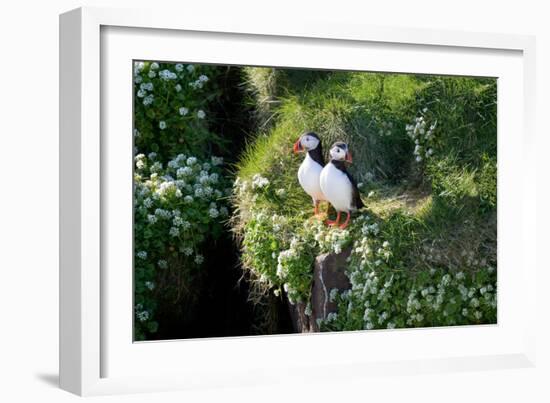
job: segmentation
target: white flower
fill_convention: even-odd
[[[269,185],[269,180],[266,178],[265,178],[258,174],[255,174],[252,179],[252,187],[255,188],[261,188],[265,187]]]
[[[195,197],[202,197],[204,196],[204,192],[203,188],[199,187],[196,188],[194,193]]]
[[[332,289],[331,289],[329,297],[330,302],[334,302],[338,295],[338,289],[334,288]]]
[[[143,103],[146,106],[152,104],[154,100],[154,96],[151,94],[144,98]]]
[[[148,74],[149,79],[150,78],[152,78],[156,77],[156,72],[152,70],[150,70]]]
[[[199,110],[197,113],[197,117],[200,119],[204,119],[206,115],[206,114],[203,110]]]
[[[138,61],[140,62],[134,62],[134,68],[136,73],[140,72],[144,67],[145,65],[143,61]]]
[[[159,196],[165,196],[171,192],[177,190],[174,182],[163,182],[159,187],[156,192]]]
[[[183,64],[179,63],[175,65],[175,67],[176,71],[180,72],[183,71],[184,67]]]
[[[216,173],[212,173],[209,178],[209,182],[214,184],[218,182],[219,178],[219,175]]]
[[[148,216],[148,222],[151,224],[155,224],[157,221],[158,220],[156,216],[151,214],[149,215]]]
[[[190,64],[187,66],[187,71],[189,72],[193,72],[195,68],[194,69],[194,65]]]
[[[164,121],[160,121],[159,123],[159,127],[162,131],[163,130],[166,128],[166,122]]]
[[[204,259],[203,255],[197,254],[194,260],[196,264],[200,265],[201,264],[203,263]]]
[[[276,194],[281,197],[285,196],[286,192],[286,190],[282,188],[276,190]]]
[[[171,227],[169,231],[169,235],[173,237],[175,237],[179,236],[179,229],[176,227]]]
[[[219,211],[215,208],[210,208],[208,212],[210,217],[214,218],[218,217],[219,213]]]
[[[145,168],[146,165],[144,161],[140,159],[136,161],[136,167],[137,169],[141,169]]]
[[[186,162],[188,166],[192,166],[193,165],[197,162],[197,158],[193,157],[189,157]]]
[[[180,107],[179,109],[179,113],[182,117],[183,116],[187,115],[189,110],[187,109],[189,108],[184,107]]]
[[[149,312],[147,311],[142,311],[137,314],[138,320],[142,322],[146,321],[149,317]]]
[[[156,173],[160,172],[162,169],[162,163],[158,162],[153,163],[153,164],[150,169],[152,171],[150,172]],[[151,175],[151,178],[153,178],[153,175]]]
[[[150,69],[155,70],[159,68],[159,64],[157,62],[153,62],[150,67]]]
[[[177,178],[189,176],[192,174],[192,168],[191,168],[188,166],[184,167],[182,167],[177,170],[176,172]]]
[[[150,208],[153,204],[153,200],[152,202],[151,198],[147,198],[143,201],[143,205],[147,208]]]
[[[182,252],[187,256],[188,256],[192,255],[193,251],[192,248],[188,247],[187,247],[182,250]]]
[[[211,160],[213,166],[218,166],[223,164],[223,157],[219,157],[213,156],[212,155]]]
[[[153,282],[149,281],[147,281],[146,283],[145,281],[145,285],[149,290],[153,290],[155,286]]]
[[[169,70],[167,69],[160,71],[159,76],[160,78],[165,81],[173,80],[177,78],[177,75]]]
[[[145,260],[147,257],[147,252],[145,251],[140,251],[137,253],[137,257],[143,260]]]
[[[180,92],[182,88],[183,87],[179,84],[178,83],[175,87],[176,92]]]
[[[336,320],[338,316],[337,313],[333,312],[330,312],[327,316],[327,321],[332,321]]]
[[[165,260],[159,260],[157,263],[160,268],[162,269],[166,269],[168,266],[167,261]]]
[[[192,196],[188,195],[184,197],[184,202],[187,204],[191,204],[193,201],[194,200]]]
[[[199,81],[204,82],[206,82],[210,79],[205,75],[204,74],[199,76]]]

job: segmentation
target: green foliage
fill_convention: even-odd
[[[183,298],[190,301],[194,296],[194,281],[200,275],[204,257],[200,252],[205,242],[214,240],[221,235],[223,228],[222,220],[227,220],[228,214],[225,198],[231,190],[222,174],[221,166],[222,158],[213,157],[207,162],[201,162],[196,157],[180,154],[164,167],[152,153],[148,156],[139,153],[135,158],[136,166],[134,178],[135,198],[134,222],[135,228],[135,283],[136,323],[135,330],[137,339],[144,339],[147,333],[154,333],[158,325],[154,318],[159,298],[168,299],[176,302]]]
[[[483,162],[485,154],[496,158],[496,148],[497,144],[496,129],[497,86],[495,79],[456,77],[425,76],[418,79],[426,83],[424,90],[418,93],[417,104],[427,108],[427,118],[437,122],[438,130],[438,148],[435,154],[444,157],[449,154],[453,154],[460,165],[470,165],[475,168],[479,167]]]
[[[409,115],[409,103],[415,100],[415,94],[426,85],[407,75],[389,75],[377,73],[309,72],[307,83],[300,85],[287,84],[294,82],[289,76],[300,76],[299,72],[292,70],[279,70],[275,73],[268,74],[272,69],[248,68],[247,73],[252,77],[249,83],[259,87],[257,91],[269,105],[269,124],[259,124],[260,133],[237,166],[241,177],[249,177],[256,173],[262,174],[274,169],[285,152],[290,152],[292,145],[304,130],[315,131],[320,135],[326,147],[339,140],[348,141],[355,151],[356,163],[350,168],[360,181],[381,178],[389,179],[402,177],[406,173],[410,160],[411,143],[402,133]],[[290,183],[289,177],[283,177],[280,182],[286,184]],[[262,84],[262,77],[269,78],[269,84]],[[297,160],[290,155],[284,162]],[[269,95],[265,93],[270,89],[274,92]]]
[[[233,201],[236,211],[233,221],[235,231],[242,236],[243,264],[258,280],[264,290],[285,291],[291,302],[309,302],[314,256],[327,252],[338,253],[349,246],[352,252],[346,269],[353,288],[339,296],[335,289],[330,296],[339,303],[339,310],[321,323],[321,330],[344,330],[496,323],[496,80],[486,79],[369,73],[315,72],[248,68],[249,85],[256,88],[256,103],[265,102],[264,114],[259,116],[257,136],[246,149],[237,167],[238,180],[234,189]],[[337,140],[348,141],[353,152],[355,164],[350,168],[360,184],[366,209],[358,213],[346,230],[328,228],[311,215],[311,201],[297,183],[296,172],[301,161],[291,153],[292,143],[306,130],[316,131],[321,137],[325,148]]]
[[[231,191],[231,185],[222,166],[223,158],[211,155],[225,155],[228,141],[210,130],[215,118],[211,110],[222,94],[219,79],[228,69],[214,66],[149,62],[135,62],[134,67],[134,126],[135,161],[134,182],[134,224],[135,336],[137,340],[149,339],[159,328],[157,317],[162,304],[167,305],[170,312],[188,311],[194,306],[204,273],[204,251],[224,233],[224,223],[229,217],[227,198]]]
[[[209,118],[207,114],[210,104],[220,96],[220,90],[216,84],[215,75],[219,73],[219,68],[202,65],[189,65],[151,62],[136,62],[134,68],[134,105],[135,145],[139,151],[146,154],[156,152],[160,161],[166,161],[181,153],[188,153],[202,157],[212,154],[223,155],[223,147],[227,144],[227,140],[210,131],[208,126]]]
[[[415,270],[404,264],[393,250],[392,244],[384,238],[392,233],[386,231],[383,223],[380,231],[378,224],[369,224],[369,216],[361,216],[358,221],[362,224],[359,235],[351,236],[355,239],[347,270],[352,286],[350,290],[339,293],[332,293],[331,298],[338,301],[339,307],[338,314],[332,315],[320,323],[322,330],[347,330],[389,328],[440,326],[487,323],[496,323],[496,270],[490,266],[479,266],[475,270],[459,271],[452,271],[447,268],[427,265],[421,270]]]
[[[320,254],[352,250],[346,269],[353,288],[343,293],[331,292],[331,298],[338,301],[339,311],[320,323],[322,330],[344,330],[492,323],[496,322],[496,79],[261,68],[244,68],[228,81],[244,77],[249,96],[243,110],[253,109],[256,127],[236,165],[231,200],[235,211],[230,221],[242,247],[242,263],[259,292],[269,296],[285,294],[291,303],[309,302],[314,258]],[[136,339],[146,338],[157,330],[158,301],[179,301],[180,305],[192,306],[203,271],[201,250],[221,236],[228,213],[226,203],[229,181],[215,155],[231,156],[240,146],[241,122],[234,125],[239,134],[219,122],[234,118],[219,110],[221,98],[227,96],[228,69],[223,67],[141,62],[134,66],[136,167],[135,174],[135,245]],[[350,170],[359,183],[366,209],[353,215],[352,224],[344,230],[326,227],[319,218],[311,218],[311,200],[301,189],[295,176],[302,158],[292,154],[292,145],[304,130],[318,132],[326,149],[335,141],[348,141],[355,157]]]

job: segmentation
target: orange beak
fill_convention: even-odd
[[[350,151],[348,151],[346,155],[346,159],[345,157],[346,162],[351,163],[353,162],[352,157],[352,155]]]
[[[299,138],[294,145],[293,147],[293,151],[295,154],[298,153],[303,150],[301,143]]]

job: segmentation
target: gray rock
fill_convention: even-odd
[[[317,256],[315,262],[311,301],[312,307],[312,319],[314,331],[319,331],[317,324],[317,319],[326,319],[329,313],[337,311],[337,304],[330,301],[330,293],[333,288],[342,291],[352,288],[345,271],[347,264],[346,260],[349,256],[351,252],[351,247],[338,254],[330,253]]]
[[[340,292],[352,288],[345,271],[347,264],[346,260],[349,256],[351,252],[351,247],[338,254],[330,253],[317,256],[315,260],[311,296],[312,313],[310,317],[305,314],[306,303],[289,304],[289,309],[291,317],[293,323],[294,331],[301,333],[310,332],[318,332],[319,328],[317,324],[317,319],[326,319],[329,313],[337,311],[337,304],[330,301],[330,293],[332,289],[338,289]]]

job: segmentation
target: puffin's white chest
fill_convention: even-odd
[[[326,200],[321,190],[320,183],[320,175],[323,167],[309,156],[307,153],[304,160],[300,166],[298,172],[298,179],[300,184],[306,193],[310,195],[314,200]]]
[[[346,174],[337,168],[332,163],[328,163],[321,172],[320,179],[320,183],[321,189],[326,198],[332,205],[338,211],[348,212],[352,210],[352,199],[353,191],[352,184]]]

